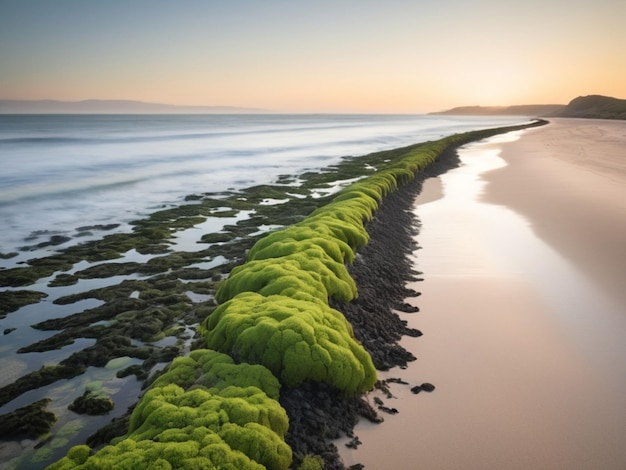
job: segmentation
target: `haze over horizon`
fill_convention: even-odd
[[[0,99],[25,100],[50,99],[68,101],[120,99],[179,105],[261,108],[287,112],[372,112],[423,113],[470,105],[492,106],[526,104],[566,103],[577,96],[591,93],[626,98],[626,58],[624,54],[626,3],[620,0],[575,0],[568,2],[529,0],[524,2],[444,0],[433,4],[394,0],[384,2],[347,0],[343,1],[290,2],[281,0],[228,2],[189,0],[174,3],[161,0],[118,2],[63,0],[57,2],[0,0]]]

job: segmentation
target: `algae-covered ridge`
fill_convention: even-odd
[[[342,314],[329,306],[329,299],[348,303],[358,295],[357,287],[346,267],[368,240],[366,225],[386,195],[407,182],[446,150],[487,136],[528,127],[527,125],[470,132],[404,148],[347,159],[320,172],[305,173],[297,179],[282,176],[276,184],[237,192],[189,196],[187,204],[161,210],[135,223],[131,234],[111,234],[97,241],[71,247],[51,257],[28,261],[28,266],[0,271],[0,284],[11,288],[2,294],[1,312],[12,315],[22,298],[25,304],[39,301],[27,287],[46,279],[49,287],[80,284],[81,280],[125,277],[121,282],[54,299],[56,305],[69,305],[80,300],[97,298],[102,305],[33,326],[43,330],[61,330],[47,339],[23,348],[21,352],[49,350],[65,346],[80,338],[95,338],[95,344],[54,365],[28,374],[0,390],[0,403],[8,402],[25,391],[82,373],[89,366],[101,367],[117,356],[137,357],[143,364],[118,372],[119,376],[131,373],[144,380],[156,365],[181,355],[148,388],[131,415],[127,434],[94,453],[86,446],[76,446],[50,468],[218,468],[288,468],[292,463],[291,451],[284,440],[289,420],[277,401],[279,387],[294,387],[306,382],[323,382],[347,394],[362,393],[375,386],[376,372],[370,356],[353,336],[351,327]],[[236,216],[246,215],[216,232],[206,233],[198,242],[207,244],[207,248],[176,252],[176,236],[199,227],[211,218]],[[196,350],[186,354],[188,329],[197,327]],[[161,347],[155,343],[167,333],[179,339],[172,345]],[[114,262],[131,252],[145,256],[139,261]],[[89,267],[77,270],[74,266],[87,260]],[[275,228],[268,235],[258,228],[264,226]],[[193,302],[194,295],[203,297],[203,302]]]

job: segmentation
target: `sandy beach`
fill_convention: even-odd
[[[626,130],[626,121],[572,119],[552,119],[548,126],[526,131],[522,139],[502,146],[501,157],[507,162],[507,166],[486,175],[487,186],[484,197],[486,202],[507,206],[529,219],[534,232],[556,250],[575,264],[609,295],[619,300],[626,307],[626,292],[623,287],[626,276]]]
[[[401,344],[419,358],[405,370],[393,369],[382,377],[399,377],[410,383],[431,382],[437,387],[433,393],[413,395],[406,386],[391,387],[395,398],[384,402],[400,411],[378,425],[362,423],[354,430],[364,444],[357,450],[340,450],[346,466],[361,462],[366,468],[427,469],[473,468],[617,469],[626,466],[626,450],[621,443],[626,431],[626,347],[622,339],[626,330],[626,301],[620,287],[625,275],[626,207],[624,202],[626,122],[564,119],[555,119],[547,126],[496,137],[460,148],[461,166],[439,178],[427,180],[414,208],[422,224],[417,240],[422,248],[414,253],[415,267],[424,273],[424,281],[414,285],[423,295],[409,301],[420,308],[420,314],[403,315],[410,327],[421,329],[425,336],[404,339]]]

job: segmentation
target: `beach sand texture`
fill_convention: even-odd
[[[466,146],[459,151],[463,164],[436,180],[427,180],[415,210],[422,224],[418,241],[422,249],[415,253],[416,268],[424,272],[424,281],[413,286],[423,294],[413,301],[422,312],[402,317],[425,334],[419,338],[405,338],[402,344],[419,358],[405,370],[396,369],[380,375],[384,377],[400,377],[411,383],[432,382],[437,388],[432,394],[412,395],[407,387],[392,387],[396,399],[384,402],[400,411],[378,426],[362,422],[355,430],[363,444],[357,451],[339,449],[346,464],[363,463],[366,468],[423,469],[528,469],[618,469],[626,467],[626,449],[622,444],[626,429],[626,301],[623,290],[626,271],[626,122],[555,119],[548,126],[500,136]]]

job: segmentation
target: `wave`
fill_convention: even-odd
[[[181,203],[186,195],[228,190],[275,182],[279,176],[319,170],[351,155],[359,155],[408,145],[463,131],[518,122],[520,118],[459,118],[436,116],[316,115],[293,115],[93,116],[25,116],[0,116],[0,217],[5,227],[0,244],[0,252],[11,252],[31,232],[42,229],[61,231],[96,223],[127,222],[145,215],[149,209],[160,205]]]

